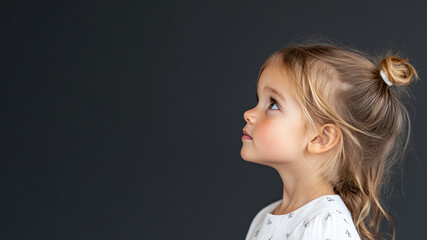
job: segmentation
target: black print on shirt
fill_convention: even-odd
[[[305,228],[306,227],[307,227],[309,222],[308,219],[306,219],[303,224]]]
[[[326,220],[332,215],[328,212],[328,214],[325,219]]]
[[[326,197],[329,202],[332,201],[333,201],[335,200],[329,197]]]
[[[345,218],[343,218],[346,223],[349,224]]]
[[[269,218],[266,224],[268,225],[272,223],[272,222]]]
[[[259,232],[259,229],[258,229],[255,234],[255,237],[257,237]]]
[[[338,210],[335,210],[339,213],[342,214],[342,212]]]
[[[289,238],[289,236],[292,234],[290,233],[286,233],[286,237]]]
[[[288,218],[292,218],[293,214],[294,213],[289,213],[288,216]]]
[[[351,238],[351,235],[349,231],[347,229],[346,232],[345,232],[349,238],[350,236]]]
[[[273,238],[273,236],[272,236],[267,240],[272,240]]]

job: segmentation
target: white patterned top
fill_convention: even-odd
[[[277,206],[283,201],[281,200],[275,201],[259,211],[252,221],[245,240],[315,240],[359,240],[361,239],[355,227],[349,210],[339,195],[325,195],[317,198],[305,204],[291,213],[280,215],[273,215],[272,213]]]

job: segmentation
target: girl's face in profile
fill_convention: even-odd
[[[273,65],[264,69],[259,79],[257,94],[258,102],[256,106],[244,113],[244,118],[247,123],[244,128],[253,139],[248,139],[242,138],[243,144],[241,151],[241,157],[245,160],[260,163],[279,163],[290,162],[298,159],[304,151],[306,144],[303,134],[304,115],[296,100],[291,93],[291,86],[290,80],[280,67]]]

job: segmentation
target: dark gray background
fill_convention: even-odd
[[[377,52],[392,46],[406,54],[420,73],[421,81],[411,87],[416,100],[413,104],[413,150],[407,157],[402,176],[394,178],[395,192],[388,208],[397,226],[397,239],[420,239],[425,236],[427,195],[426,190],[426,102],[424,75],[427,54],[426,3],[406,1],[214,1],[66,1],[1,1],[1,61],[0,68],[2,113],[1,192],[2,239],[243,239],[255,214],[263,207],[282,196],[282,183],[274,169],[244,161],[240,156],[242,129],[245,125],[242,113],[256,104],[255,83],[260,66],[272,52],[294,39],[304,35],[319,35],[326,36],[370,52]]]

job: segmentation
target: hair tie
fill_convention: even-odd
[[[381,76],[384,81],[389,86],[394,85],[392,84],[394,83],[390,82],[385,73],[382,69],[380,72],[380,74]]]

